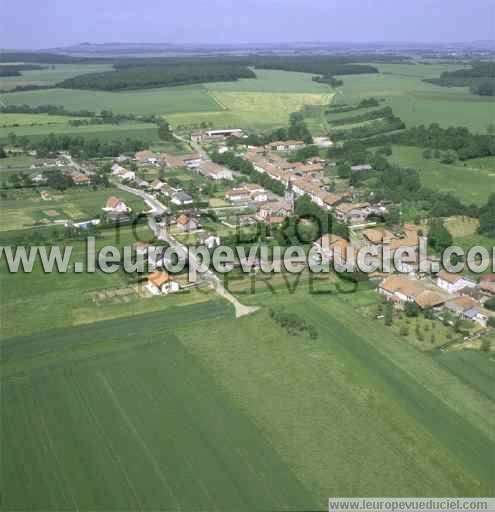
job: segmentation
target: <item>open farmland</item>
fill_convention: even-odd
[[[495,116],[495,99],[471,95],[467,88],[458,87],[452,88],[442,87],[423,82],[422,79],[438,76],[443,71],[449,71],[456,68],[451,65],[439,65],[431,66],[423,64],[406,65],[402,64],[377,64],[381,74],[361,75],[350,75],[342,76],[344,84],[341,90],[343,94],[338,101],[354,102],[367,97],[385,98],[386,102],[408,127],[424,124],[438,123],[441,127],[456,126],[464,126],[476,132],[485,132],[488,125],[492,123]]]
[[[273,305],[302,316],[319,330],[319,340],[288,336],[267,315],[266,310],[236,323],[205,321],[200,330],[194,326],[178,331],[178,336],[192,353],[203,362],[215,378],[264,429],[272,444],[316,496],[322,509],[328,495],[442,495],[483,494],[493,487],[493,458],[495,447],[493,420],[494,403],[457,379],[451,372],[442,368],[428,355],[420,353],[374,321],[361,318],[357,321],[353,300],[342,300],[343,296],[310,295],[302,286],[293,296],[281,290],[240,299],[253,304]],[[258,399],[260,386],[263,390],[263,400]]]
[[[12,93],[1,96],[3,100],[7,105],[26,104],[30,106],[49,105],[63,106],[66,110],[75,111],[84,109],[93,112],[99,112],[105,109],[109,109],[116,113],[155,114],[166,114],[176,112],[194,112],[217,111],[221,109],[203,86],[199,85],[168,87],[144,90],[124,92],[110,92],[63,89],[52,89]]]
[[[44,69],[23,71],[21,76],[0,77],[0,90],[5,91],[11,90],[18,86],[36,85],[45,86],[53,85],[63,80],[73,77],[82,73],[101,72],[113,69],[111,64],[46,64]]]
[[[491,158],[470,160],[447,165],[435,159],[427,159],[423,157],[423,148],[403,146],[393,146],[393,154],[389,157],[390,161],[404,167],[410,167],[418,170],[423,184],[436,190],[451,193],[467,204],[475,204],[479,206],[485,204],[488,197],[495,188],[495,160]]]
[[[8,410],[2,416],[2,472],[3,504],[10,509],[34,510],[47,509],[196,510],[299,510],[314,506],[311,497],[266,439],[258,427],[215,384],[210,376],[180,344],[172,332],[176,326],[226,314],[221,304],[211,303],[207,306],[178,308],[166,322],[161,314],[95,324],[89,328],[52,331],[33,337],[12,339],[2,345],[4,369],[16,371],[3,380],[2,390],[4,407],[8,402]]]
[[[92,139],[97,138],[101,141],[107,141],[109,142],[129,138],[133,138],[148,142],[156,141],[158,137],[156,125],[149,123],[128,122],[120,124],[93,124],[76,127],[72,126],[67,123],[47,124],[39,126],[24,126],[15,128],[15,133],[18,137],[26,137],[31,141],[35,141],[46,136],[51,133],[58,135],[65,135]],[[0,143],[7,143],[9,134],[14,131],[13,127],[0,127]]]
[[[17,128],[20,127],[38,125],[52,125],[63,124],[67,125],[68,119],[82,119],[80,118],[62,116],[43,114],[20,114],[16,113],[14,114],[0,113],[0,128],[13,127]]]

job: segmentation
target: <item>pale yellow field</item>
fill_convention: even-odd
[[[242,92],[210,90],[209,93],[224,110],[217,112],[204,112],[167,115],[167,119],[173,126],[198,124],[202,122],[212,123],[214,127],[229,126],[238,126],[242,128],[255,128],[265,129],[287,125],[290,113],[300,110],[305,105],[324,105],[330,102],[332,94],[306,93],[284,93],[262,92]]]

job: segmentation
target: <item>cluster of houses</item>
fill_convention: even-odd
[[[451,274],[445,271],[441,271],[431,279],[415,279],[401,275],[392,275],[383,280],[378,287],[378,291],[388,300],[393,302],[398,309],[402,309],[406,303],[415,303],[420,309],[424,310],[428,308],[438,313],[446,311],[461,319],[474,322],[486,328],[489,317],[494,314],[483,307],[484,302],[495,293],[483,291],[483,280],[495,280],[495,276],[486,276],[479,284],[463,276],[456,274]]]
[[[392,302],[397,309],[403,309],[407,303],[414,303],[421,310],[431,309],[435,313],[448,311],[459,318],[472,321],[483,327],[487,326],[488,318],[494,314],[484,308],[484,302],[495,295],[495,274],[482,277],[479,283],[463,275],[449,273],[434,266],[439,262],[434,258],[429,258],[426,265],[420,265],[417,249],[419,244],[419,236],[418,227],[406,223],[401,233],[393,233],[383,228],[373,228],[362,230],[362,239],[351,242],[334,234],[326,234],[315,242],[321,258],[330,261],[338,259],[338,265],[348,265],[355,266],[357,253],[360,248],[373,245],[378,249],[377,253],[382,255],[385,243],[389,252],[391,262],[397,250],[409,249],[414,258],[408,259],[407,263],[401,263],[397,269],[398,273],[384,275],[381,269],[369,277],[382,278],[377,290],[387,300]]]
[[[257,172],[268,175],[273,179],[282,183],[284,187],[293,193],[295,197],[306,195],[319,206],[333,212],[339,221],[349,225],[363,224],[372,215],[382,216],[388,212],[384,205],[372,205],[367,202],[352,202],[352,192],[337,193],[329,191],[323,182],[323,174],[325,161],[318,156],[310,158],[304,162],[290,162],[278,153],[298,149],[304,146],[303,141],[285,141],[272,143],[265,147],[253,147],[248,149],[244,156],[245,159],[251,162]],[[357,171],[371,170],[370,165],[357,166]]]

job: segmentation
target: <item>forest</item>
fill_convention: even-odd
[[[32,64],[13,64],[11,65],[4,65],[0,66],[0,77],[22,76],[22,71],[37,70],[41,70],[46,68],[43,66]]]
[[[219,64],[206,62],[198,64],[174,64],[170,65],[156,64],[129,66],[116,66],[115,70],[98,73],[89,73],[70,78],[58,83],[57,87],[73,89],[88,89],[112,91],[183,85],[207,82],[235,81],[241,78],[256,78],[255,73],[246,66],[232,65],[226,66]]]
[[[434,123],[427,127],[423,125],[407,129],[399,133],[379,136],[367,140],[366,143],[370,145],[399,144],[442,150],[452,150],[456,152],[459,159],[464,160],[495,155],[495,138],[490,134],[474,134],[464,127],[455,127],[441,128],[438,124]]]
[[[424,81],[437,85],[449,87],[469,87],[472,93],[484,96],[495,96],[495,62],[474,62],[469,69],[464,69],[448,72],[443,72],[439,78],[429,79]]]

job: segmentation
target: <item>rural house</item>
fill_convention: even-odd
[[[147,289],[154,295],[160,295],[172,293],[179,291],[180,287],[177,281],[176,281],[167,273],[163,271],[156,271],[148,276]]]
[[[454,294],[467,287],[476,287],[476,283],[465,277],[461,275],[449,273],[443,270],[437,275],[437,285],[448,292]]]

